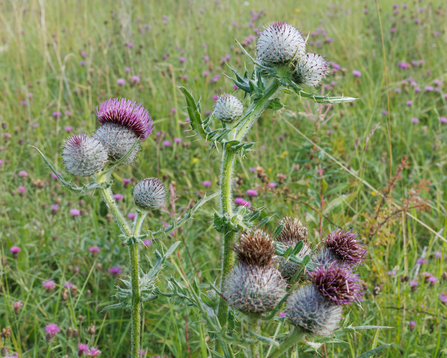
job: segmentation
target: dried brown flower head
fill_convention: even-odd
[[[303,241],[306,245],[308,242],[308,231],[306,226],[297,218],[285,217],[280,221],[280,225],[285,226],[276,240],[282,243],[286,246],[290,246],[294,245],[299,241]]]
[[[275,242],[271,240],[267,234],[261,230],[254,230],[256,231],[246,234],[242,234],[238,244],[233,245],[233,249],[238,257],[239,261],[246,264],[262,267],[270,265],[274,256],[276,247]]]

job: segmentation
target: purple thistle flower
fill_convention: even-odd
[[[73,127],[71,126],[65,126],[64,129],[64,131],[69,132],[73,131]]]
[[[296,84],[300,85],[309,86],[317,86],[326,75],[328,74],[329,70],[328,65],[325,60],[323,56],[315,53],[307,53],[299,59],[295,70],[293,74],[293,80]]]
[[[29,103],[25,100],[22,100],[21,103],[21,104],[25,106]]]
[[[145,139],[153,132],[153,122],[146,109],[145,109],[138,103],[122,98],[120,99],[114,98],[106,101],[96,108],[96,114],[98,119],[101,124],[110,123],[118,124],[126,127],[132,130],[141,141]]]
[[[168,147],[172,145],[172,143],[170,141],[166,140],[162,142],[162,145],[166,147]]]
[[[257,196],[258,194],[257,190],[251,189],[249,189],[246,191],[247,195],[252,196]]]
[[[132,82],[137,83],[141,82],[140,81],[140,77],[135,75],[131,77]]]
[[[412,289],[418,286],[419,285],[417,281],[413,281],[413,280],[408,283],[408,284]]]
[[[29,175],[28,174],[26,171],[22,170],[23,171],[19,171],[18,175],[21,177],[25,177]]]
[[[100,355],[102,352],[98,349],[94,347],[90,348],[87,352],[87,355],[92,357],[96,357]]]
[[[48,324],[45,328],[46,333],[55,334],[59,332],[60,332],[60,328],[54,323],[50,324]]]
[[[129,213],[128,215],[128,219],[132,219],[131,220],[135,218],[136,214],[134,213]]]
[[[74,285],[70,282],[64,282],[63,286],[68,289],[71,289],[73,286]]]
[[[124,85],[126,82],[126,81],[127,80],[121,78],[117,79],[116,83],[120,86]]]
[[[181,63],[185,63],[186,62],[186,58],[182,57],[179,57],[180,64]]]
[[[409,100],[405,103],[409,106],[411,106],[413,103],[413,101],[411,100]]]
[[[57,118],[62,116],[62,113],[60,112],[53,112],[52,115],[53,117]]]
[[[115,277],[116,277],[120,274],[122,273],[122,269],[120,267],[116,266],[112,266],[108,271],[110,273]]]
[[[54,280],[44,280],[42,284],[43,286],[47,291],[51,291],[52,290],[56,287],[55,282]]]
[[[354,70],[352,73],[353,76],[357,77],[361,77],[361,72],[357,70]]]
[[[438,252],[435,252],[435,258],[440,259],[442,258],[442,253],[440,251],[436,251]]]
[[[89,252],[96,253],[100,252],[100,248],[95,246],[91,247],[89,247],[88,250]]]
[[[426,92],[430,92],[434,90],[434,87],[432,86],[425,86],[425,90]]]
[[[421,265],[426,263],[427,261],[423,258],[418,258],[416,261],[417,264]]]
[[[338,266],[335,264],[331,264],[324,267],[318,267],[310,274],[313,282],[323,296],[333,303],[341,306],[351,304],[355,301],[360,301],[362,297],[362,286],[359,281],[359,276],[352,271],[349,267]]]
[[[411,331],[413,331],[415,328],[416,324],[417,323],[413,320],[409,322],[409,326]]]
[[[277,183],[273,182],[271,182],[267,185],[271,188],[273,188],[277,187]]]
[[[347,231],[341,230],[336,230],[331,233],[324,238],[323,242],[324,246],[327,248],[336,259],[337,261],[353,265],[359,264],[363,262],[366,256],[367,249],[360,242],[357,238],[357,233],[352,232],[351,230]]]
[[[444,294],[442,291],[439,298],[442,303],[447,304],[447,294]]]
[[[211,186],[212,182],[211,184],[211,181],[204,181],[203,180],[202,185],[207,188]]]
[[[25,187],[21,186],[20,185],[17,189],[18,193],[22,196],[26,193],[27,189]]]
[[[121,194],[114,194],[113,196],[115,200],[121,200],[125,197]]]
[[[122,181],[124,184],[130,184],[131,183],[131,179],[125,178],[123,178]]]
[[[152,245],[152,241],[147,239],[143,241],[143,244],[146,246]]]
[[[80,216],[81,214],[80,215],[80,210],[76,209],[70,209],[69,212],[73,217]]]
[[[174,142],[178,144],[182,142],[182,139],[178,137],[175,137],[174,140]]]
[[[87,353],[87,352],[89,348],[87,344],[79,343],[78,344],[78,356],[80,357]]]
[[[18,253],[21,252],[21,248],[17,246],[13,246],[10,248],[10,252],[14,254],[14,253]]]
[[[415,117],[414,116],[411,120],[413,124],[415,124],[419,123],[419,119]]]
[[[59,205],[57,204],[52,204],[51,207],[52,211],[55,212],[59,210]]]

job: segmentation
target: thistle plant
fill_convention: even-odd
[[[256,143],[244,141],[256,120],[267,110],[277,111],[284,107],[279,96],[283,93],[290,94],[319,103],[333,104],[354,101],[352,97],[328,97],[306,92],[305,87],[317,87],[329,70],[325,60],[320,54],[306,53],[306,41],[298,30],[289,24],[278,22],[264,28],[257,41],[257,54],[254,58],[238,43],[243,51],[254,65],[254,69],[251,73],[246,69],[242,75],[236,69],[229,67],[234,76],[229,78],[240,90],[235,94],[223,94],[217,100],[214,112],[206,118],[202,117],[200,102],[196,102],[188,90],[183,87],[179,87],[186,99],[191,127],[198,137],[223,153],[220,174],[219,211],[214,214],[214,228],[221,234],[221,251],[222,257],[221,276],[218,287],[210,282],[210,290],[207,294],[201,293],[196,284],[183,286],[171,278],[174,294],[198,308],[207,324],[210,335],[216,339],[213,353],[218,356],[232,357],[238,355],[253,357],[261,357],[260,342],[267,343],[271,348],[261,356],[279,357],[288,351],[294,351],[298,344],[312,344],[313,339],[332,333],[341,323],[343,306],[362,300],[362,287],[359,276],[353,272],[366,256],[366,251],[351,231],[338,231],[327,236],[323,241],[323,248],[318,249],[311,247],[306,226],[297,218],[283,218],[273,234],[262,231],[261,226],[272,218],[267,217],[256,223],[261,214],[259,210],[250,211],[245,205],[233,208],[233,182],[235,159],[239,154],[243,158]],[[286,321],[291,327],[289,334],[280,342],[260,334],[261,322],[273,320],[281,309],[285,309]],[[216,120],[223,125],[219,128],[211,129]],[[235,97],[240,91],[244,93],[244,101]],[[245,329],[236,330],[237,320]]]
[[[75,135],[67,139],[62,150],[62,155],[66,171],[74,175],[82,177],[91,177],[92,182],[79,187],[64,179],[62,175],[56,171],[47,158],[36,148],[48,166],[61,183],[71,192],[81,195],[98,192],[104,201],[119,227],[121,234],[119,238],[128,247],[130,275],[129,280],[123,280],[125,288],[117,287],[118,291],[115,295],[119,302],[103,309],[103,311],[121,308],[129,309],[131,313],[131,343],[130,352],[132,358],[139,357],[140,344],[141,310],[142,304],[155,299],[162,293],[156,286],[158,273],[163,269],[163,264],[167,257],[173,252],[180,242],[174,243],[164,254],[155,250],[156,261],[154,265],[149,261],[150,270],[144,273],[140,266],[139,250],[138,245],[144,238],[152,238],[171,232],[189,219],[192,215],[208,198],[204,197],[196,206],[185,213],[180,220],[176,220],[170,225],[155,231],[141,232],[144,220],[150,211],[158,210],[164,207],[166,196],[166,190],[162,183],[156,178],[148,178],[138,181],[133,190],[133,195],[137,212],[132,224],[125,218],[115,200],[112,190],[112,174],[119,166],[133,163],[140,152],[140,143],[152,133],[153,127],[152,121],[147,110],[135,102],[122,98],[108,100],[97,107],[96,113],[100,126],[92,136],[85,134]]]

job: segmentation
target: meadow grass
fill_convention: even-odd
[[[186,86],[201,103],[204,111],[213,111],[213,96],[232,92],[242,100],[242,96],[223,75],[230,74],[225,61],[242,71],[245,65],[251,72],[252,66],[233,40],[246,41],[246,50],[255,55],[255,29],[276,20],[287,21],[309,36],[308,49],[323,54],[336,70],[325,79],[324,93],[357,97],[353,104],[338,105],[327,109],[291,96],[284,96],[285,110],[264,113],[247,139],[256,142],[254,150],[236,162],[236,195],[251,201],[252,207],[263,208],[265,216],[276,214],[266,229],[273,231],[281,216],[294,214],[308,222],[311,241],[317,246],[322,234],[339,226],[356,230],[368,246],[369,258],[361,271],[366,291],[364,303],[345,309],[346,324],[354,326],[375,325],[393,327],[376,330],[346,330],[336,334],[337,343],[327,342],[315,353],[309,348],[301,356],[356,357],[380,344],[393,343],[380,357],[441,357],[447,354],[447,307],[439,298],[447,294],[446,269],[447,243],[445,150],[447,113],[445,93],[447,9],[444,1],[410,1],[406,9],[400,0],[396,10],[389,1],[298,2],[294,1],[37,1],[1,1],[0,6],[0,84],[1,150],[0,181],[1,269],[0,328],[11,327],[12,337],[1,341],[21,357],[76,356],[78,341],[99,347],[105,357],[125,357],[130,343],[130,315],[126,310],[101,313],[103,307],[115,303],[114,288],[121,280],[107,271],[113,266],[120,266],[123,278],[128,273],[126,250],[120,243],[118,230],[98,195],[77,197],[60,186],[31,146],[39,147],[63,174],[61,148],[68,133],[92,133],[96,127],[95,107],[110,97],[125,97],[143,104],[152,116],[156,132],[144,142],[138,161],[115,172],[116,192],[125,195],[119,204],[125,214],[135,213],[130,186],[123,185],[122,178],[137,180],[151,176],[162,178],[176,200],[170,200],[168,211],[151,215],[144,228],[157,229],[172,218],[180,216],[190,202],[218,190],[220,153],[193,137],[186,120],[187,112],[178,85]],[[166,279],[171,276],[186,285],[198,278],[204,291],[219,275],[220,241],[211,224],[218,200],[207,203],[187,226],[143,249],[152,258],[154,249],[166,248],[176,240],[182,241],[176,256],[172,256],[159,282],[164,291],[170,290]],[[142,346],[147,356],[208,357],[206,327],[194,309],[175,299],[160,298],[144,305]],[[55,322],[62,330],[48,349],[43,328]],[[380,193],[386,193],[401,161],[407,156],[409,163],[397,178],[382,206]],[[52,278],[56,283],[56,290],[47,293],[41,282]],[[69,327],[80,331],[80,338],[67,338],[65,332]],[[22,248],[16,260],[10,252],[12,245]],[[260,195],[249,198],[245,192],[256,187]],[[95,256],[87,249],[96,245],[102,250]],[[86,329],[94,322],[97,331],[90,336]],[[263,14],[252,23],[251,10]],[[81,216],[73,217],[68,210],[81,209]],[[438,279],[430,284],[424,271]],[[78,288],[65,290],[65,282],[70,282]],[[14,304],[18,300],[24,304],[15,313]],[[419,282],[415,290],[411,290],[408,281]],[[289,331],[285,323],[275,335]],[[270,181],[279,184],[274,190],[267,185]],[[268,324],[262,329],[274,333]],[[210,180],[210,188],[201,183]],[[361,78],[352,74],[360,70]]]

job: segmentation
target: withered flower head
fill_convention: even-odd
[[[280,221],[280,225],[285,226],[276,240],[282,243],[286,246],[290,246],[294,245],[299,241],[303,241],[306,245],[308,242],[308,231],[306,226],[297,218],[285,217]]]
[[[238,244],[233,245],[233,249],[238,257],[239,261],[242,263],[263,267],[270,265],[272,262],[276,246],[275,242],[270,239],[267,234],[260,230],[254,230],[256,231],[246,234],[242,234]]]

